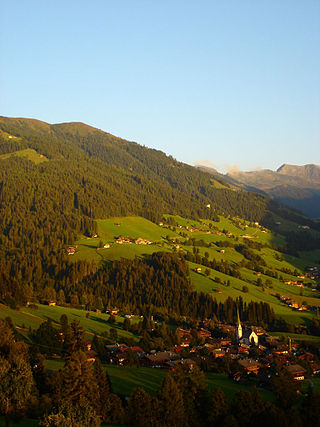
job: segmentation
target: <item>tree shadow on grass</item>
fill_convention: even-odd
[[[108,320],[106,320],[96,316],[90,316],[90,320],[92,320],[96,322],[101,323],[108,326],[108,327],[116,329],[123,330],[122,325],[122,324],[117,322],[115,323],[109,323]]]

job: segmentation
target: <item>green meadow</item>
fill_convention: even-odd
[[[78,246],[76,253],[69,258],[75,261],[82,259],[97,261],[97,263],[118,260],[122,258],[133,259],[133,258],[151,254],[158,251],[171,250],[166,237],[172,237],[176,238],[179,237],[176,233],[153,223],[141,217],[118,217],[102,220],[97,220],[98,233],[98,237],[86,238],[80,238],[76,243]],[[152,241],[151,245],[138,245],[133,243],[127,244],[119,244],[115,241],[119,236],[128,237],[132,239],[141,238]],[[98,247],[100,240],[105,244],[110,244],[110,248],[103,248],[99,249]]]
[[[141,387],[151,395],[156,395],[160,387],[161,383],[167,375],[168,371],[163,369],[149,368],[123,367],[106,365],[106,370],[110,378],[114,392],[121,395],[129,396],[135,387]],[[212,392],[215,388],[220,387],[225,392],[228,403],[231,401],[235,393],[243,389],[250,391],[252,390],[252,386],[242,385],[237,384],[227,376],[223,374],[209,373],[206,376],[206,380],[209,391]],[[262,395],[265,400],[270,400],[273,398],[273,394],[266,391],[262,391]]]
[[[0,160],[9,159],[7,158],[17,157],[24,158],[31,161],[36,164],[37,164],[48,161],[48,159],[44,156],[40,154],[36,151],[34,149],[28,148],[27,149],[21,150],[6,154],[0,155]]]
[[[136,257],[142,257],[160,251],[168,250],[167,245],[137,245],[132,243],[130,244],[120,244],[103,239],[97,238],[90,239],[84,239],[78,240],[76,244],[78,245],[77,252],[72,257],[72,261],[76,261],[81,259],[85,259],[89,261],[94,261],[98,263],[119,260],[122,258],[133,259]],[[98,249],[99,240],[103,240],[103,244],[108,243],[110,244],[110,248],[105,248]]]
[[[295,270],[302,274],[307,266],[320,261],[320,251],[308,252],[301,253],[299,258],[277,252],[273,247],[284,243],[282,236],[273,234],[262,226],[237,218],[227,218],[220,216],[220,222],[213,222],[208,220],[198,221],[177,216],[164,215],[165,224],[161,226],[140,217],[121,217],[97,220],[98,232],[98,237],[87,238],[83,237],[76,242],[78,246],[75,255],[69,257],[74,261],[81,259],[93,260],[98,263],[105,262],[127,258],[142,257],[158,251],[170,251],[193,252],[194,247],[183,243],[188,239],[194,239],[204,242],[203,246],[196,246],[196,250],[203,257],[207,252],[209,260],[226,261],[231,265],[238,264],[244,260],[244,256],[231,247],[217,247],[214,242],[226,241],[235,245],[241,243],[245,244],[248,240],[244,235],[250,236],[252,241],[270,245],[259,250],[253,248],[252,251],[264,259],[267,265],[265,268],[278,273],[278,279],[263,274],[260,276],[263,286],[257,286],[258,277],[254,271],[243,268],[239,269],[244,280],[239,279],[211,269],[209,277],[204,274],[206,267],[189,262],[191,282],[196,290],[209,293],[219,301],[223,301],[229,296],[233,298],[241,296],[246,301],[261,301],[268,302],[272,307],[277,315],[284,317],[289,323],[302,323],[311,319],[314,313],[295,311],[279,301],[277,294],[289,296],[302,305],[302,301],[312,306],[320,306],[320,295],[319,291],[313,292],[307,286],[302,289],[293,285],[286,285],[279,279],[281,275],[283,280],[297,280],[296,276],[280,271],[284,269]],[[153,241],[151,245],[119,244],[115,240],[120,236],[125,236],[133,239],[139,237]],[[287,230],[297,225],[288,221],[283,220],[282,226]],[[102,249],[97,248],[101,239],[103,244],[108,243],[111,247]],[[171,239],[179,239],[180,248],[176,249]],[[199,274],[194,271],[196,267],[201,267],[203,271]],[[174,221],[175,225],[168,225],[170,218]],[[245,285],[248,289],[248,293],[242,292]],[[266,284],[266,280],[271,281],[271,286]],[[225,285],[229,280],[230,286]]]
[[[154,242],[158,242],[163,240],[168,235],[173,238],[177,234],[173,232],[153,223],[142,217],[117,217],[103,220],[97,220],[98,230],[98,234],[100,237],[112,240],[120,236],[127,236],[132,238],[136,238],[140,237],[144,239],[148,239]]]
[[[105,364],[104,367],[110,378],[113,390],[116,394],[120,394],[128,397],[132,392],[134,388],[138,387],[142,388],[151,395],[156,395],[160,387],[162,382],[168,373],[168,370],[164,369],[141,367],[132,367],[109,365]],[[224,374],[210,373],[206,373],[205,375],[208,388],[211,393],[216,387],[219,387],[225,392],[228,403],[231,401],[235,393],[241,390],[252,391],[252,386],[235,383],[234,381]],[[45,365],[47,369],[54,370],[62,369],[65,363],[64,360],[46,360]],[[262,397],[266,400],[273,400],[273,393],[261,389]]]
[[[89,318],[86,317],[87,311],[73,308],[37,304],[38,308],[37,310],[25,307],[18,310],[14,310],[4,305],[0,305],[0,318],[10,317],[15,325],[22,334],[30,327],[33,329],[37,329],[41,323],[50,319],[52,320],[54,324],[58,325],[62,314],[66,314],[70,324],[74,319],[78,320],[88,335],[91,336],[95,334],[100,335],[104,332],[110,333],[111,328],[117,329],[118,337],[130,337],[137,341],[137,337],[131,333],[122,329],[122,325],[124,318],[120,316],[115,316],[117,321],[113,324],[108,323],[109,314],[92,312],[89,312],[90,316]],[[136,317],[132,317],[131,322],[138,322],[140,318]]]
[[[223,302],[228,296],[234,299],[241,296],[245,302],[255,301],[258,302],[262,301],[269,303],[277,315],[283,317],[288,322],[292,324],[299,324],[312,319],[313,314],[308,312],[301,312],[293,310],[281,302],[276,296],[271,294],[268,289],[263,292],[262,288],[255,285],[210,269],[211,273],[209,277],[206,277],[204,273],[205,267],[196,264],[190,263],[191,269],[190,273],[191,281],[196,290],[208,293],[219,302]],[[224,281],[230,280],[230,286],[227,286],[222,283],[219,283],[214,280],[217,277]],[[194,271],[194,267],[202,267],[202,272],[198,273]],[[243,292],[242,289],[243,285],[248,287],[248,292]]]

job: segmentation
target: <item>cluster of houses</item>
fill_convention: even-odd
[[[76,250],[78,247],[78,245],[73,245],[75,246],[70,246],[66,248],[66,251],[68,255],[74,255],[76,251]]]
[[[266,376],[270,379],[276,357],[278,366],[287,371],[295,380],[300,381],[304,380],[307,372],[304,363],[307,359],[314,375],[320,375],[320,364],[316,362],[314,355],[304,350],[299,344],[295,343],[289,338],[289,342],[285,343],[275,336],[268,335],[261,327],[247,327],[243,328],[239,318],[237,325],[225,324],[215,325],[224,333],[224,337],[213,337],[211,332],[205,323],[198,327],[196,331],[198,337],[202,338],[203,345],[194,345],[194,330],[178,328],[177,331],[180,337],[180,343],[164,351],[152,351],[148,353],[138,346],[128,346],[124,344],[105,345],[108,363],[121,366],[137,362],[140,366],[167,369],[173,369],[181,365],[187,365],[191,370],[196,364],[201,365],[205,359],[210,365],[219,359],[227,357],[232,361],[237,363],[238,369],[233,375],[234,381],[239,382],[252,375]],[[92,351],[88,344],[88,354],[92,357]],[[157,333],[157,330],[149,330],[150,334]],[[235,335],[237,340],[229,338]],[[255,349],[254,354],[249,350]],[[270,374],[265,373],[270,369]]]
[[[308,309],[308,307],[293,300],[291,297],[282,295],[280,296],[280,300],[291,308],[300,311],[307,311]]]
[[[129,237],[120,236],[116,239],[116,243],[121,244],[131,244],[133,243],[139,245],[149,245],[153,243],[152,241],[139,237],[135,239],[133,239]]]
[[[320,268],[316,266],[314,266],[307,268],[306,275],[306,277],[307,277],[313,280],[317,280],[320,279]]]
[[[303,287],[304,285],[303,281],[299,280],[298,281],[296,280],[286,280],[285,279],[284,284],[289,285],[295,285],[293,286]]]

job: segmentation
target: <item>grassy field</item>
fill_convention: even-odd
[[[124,244],[118,244],[105,239],[94,238],[90,239],[82,239],[75,242],[78,246],[77,251],[72,257],[72,261],[75,261],[83,259],[89,260],[93,260],[98,263],[119,260],[122,258],[132,259],[136,257],[142,257],[159,251],[168,250],[167,246],[155,245],[156,244],[148,245]],[[101,249],[97,248],[101,239],[104,245],[106,242],[111,244],[111,248]]]
[[[162,369],[157,369],[142,367],[139,368],[135,367],[127,367],[111,365],[104,365],[104,366],[111,380],[113,391],[118,394],[121,394],[125,396],[129,396],[135,387],[141,387],[151,395],[156,395],[161,383],[169,371]],[[65,364],[65,361],[61,359],[49,359],[45,361],[45,367],[50,370],[58,370],[63,368]]]
[[[98,234],[100,237],[113,240],[119,236],[127,236],[132,238],[136,238],[140,237],[144,239],[148,239],[154,242],[158,242],[163,240],[168,235],[173,238],[177,234],[173,232],[153,223],[142,217],[116,217],[102,220],[97,220],[98,230]]]
[[[168,370],[142,367],[128,367],[108,365],[104,365],[105,368],[110,378],[112,386],[114,392],[125,396],[129,396],[134,388],[138,387],[142,388],[151,395],[156,395],[162,382],[168,373]],[[225,392],[228,402],[230,402],[236,392],[243,389],[251,391],[253,386],[243,385],[236,383],[224,374],[206,373],[206,380],[209,391],[212,392],[215,388],[219,387]],[[45,365],[47,369],[55,370],[64,368],[64,360],[46,360]],[[273,394],[267,391],[261,390],[262,395],[265,400],[272,400]]]
[[[129,396],[134,388],[141,387],[151,395],[156,395],[161,384],[168,372],[167,370],[152,368],[146,368],[142,367],[138,368],[134,367],[125,367],[107,365],[106,370],[110,378],[114,392],[125,396]]]
[[[239,236],[244,233],[253,235],[263,229],[243,221],[240,226],[235,220],[221,218],[220,223],[211,223],[222,231],[233,233],[234,237],[229,238],[225,235],[207,234],[209,230],[209,221],[200,222],[175,216],[174,219],[181,228],[177,227],[159,226],[143,218],[137,217],[114,218],[98,221],[99,238],[79,238],[77,253],[69,258],[73,260],[83,259],[108,262],[116,259],[142,257],[157,251],[174,251],[173,243],[167,240],[167,236],[177,238],[183,233],[190,238],[203,239],[206,243],[213,244],[217,239],[230,241],[235,244],[239,241]],[[286,285],[278,279],[264,275],[260,275],[264,288],[257,286],[257,276],[254,271],[243,268],[239,269],[244,280],[239,279],[211,269],[209,277],[204,274],[206,267],[189,262],[191,282],[196,290],[205,292],[210,294],[219,301],[223,301],[228,297],[236,298],[240,296],[246,301],[263,301],[269,303],[277,315],[282,317],[292,324],[307,322],[314,316],[314,312],[300,312],[292,309],[279,301],[275,294],[290,296],[299,303],[305,302],[310,305],[320,306],[320,294],[306,287],[302,289],[293,285]],[[43,306],[39,305],[38,311],[25,308],[20,311],[12,310],[4,306],[0,306],[0,314],[2,318],[9,316],[19,328],[37,328],[41,322],[51,317],[53,321],[58,322],[62,313],[66,313],[71,321],[76,317],[90,334],[99,334],[110,329],[110,325],[106,322],[107,315],[99,313],[91,313],[90,319],[86,319],[86,311],[67,308]],[[320,250],[314,254],[303,253],[301,258],[286,256],[285,259],[273,249],[267,247],[254,251],[265,259],[268,269],[275,271],[286,280],[292,279],[296,281],[296,277],[279,271],[285,267],[293,271],[296,267],[301,273],[313,254],[312,259],[320,258]],[[226,261],[231,265],[243,261],[243,256],[232,248],[224,248],[224,253],[214,245],[210,247],[196,246],[201,256],[208,252],[209,260]],[[157,242],[151,245],[117,244],[114,239],[120,235],[128,236],[132,238],[140,237]],[[120,324],[116,323],[115,327],[118,331],[119,336],[131,336],[128,332],[122,330]],[[110,243],[110,248],[104,249],[97,249],[100,238],[105,243]],[[181,244],[179,250],[192,252],[194,247]],[[271,233],[260,233],[263,240],[268,236],[271,240]],[[271,280],[273,286],[265,287],[266,280]],[[199,274],[194,271],[196,267],[201,267],[203,271]],[[190,231],[192,227],[202,228],[203,231]],[[243,286],[247,286],[249,293],[243,293]],[[217,231],[210,229],[213,234]],[[225,286],[229,282],[231,286]]]
[[[118,217],[102,220],[97,220],[98,234],[99,237],[93,238],[80,238],[76,243],[78,246],[76,253],[72,256],[72,260],[76,261],[80,259],[93,260],[98,262],[118,260],[122,258],[132,259],[137,256],[139,257],[159,251],[167,250],[171,250],[166,237],[170,237],[179,238],[178,234],[172,231],[155,224],[141,217]],[[129,237],[133,239],[140,237],[152,241],[152,245],[120,244],[114,243],[119,236]],[[101,240],[104,244],[109,243],[111,248],[102,249],[98,249],[98,245]]]
[[[15,157],[25,158],[31,161],[36,164],[37,164],[48,161],[48,159],[44,156],[40,154],[33,149],[27,148],[28,149],[21,150],[6,154],[0,155],[0,160],[3,160],[8,158]]]
[[[270,335],[287,338],[288,337],[290,336],[294,341],[299,342],[308,341],[316,344],[320,342],[320,337],[316,336],[300,334],[289,333],[283,332],[269,332]]]
[[[239,384],[230,379],[229,377],[223,374],[209,373],[206,375],[209,392],[213,390],[218,387],[222,389],[226,395],[227,402],[230,403],[233,398],[234,394],[241,390],[245,390],[251,392],[253,387],[253,386],[249,385]],[[263,399],[267,401],[273,400],[274,396],[270,391],[264,390],[259,390]]]
[[[74,318],[78,320],[89,336],[96,334],[101,335],[104,331],[109,333],[111,328],[117,329],[118,337],[130,337],[137,341],[137,337],[131,333],[122,329],[123,317],[116,316],[116,322],[112,325],[107,322],[109,315],[104,313],[100,313],[90,312],[90,318],[85,317],[88,311],[71,308],[56,306],[54,307],[38,304],[38,310],[27,308],[22,308],[19,310],[13,310],[3,305],[0,305],[0,318],[11,317],[12,320],[22,333],[30,327],[33,329],[37,329],[41,323],[49,319],[58,325],[62,314],[66,314],[70,324]],[[140,319],[133,317],[130,322],[136,322]]]
[[[114,391],[119,394],[129,396],[135,387],[141,387],[151,395],[156,395],[164,378],[169,371],[161,369],[126,367],[113,366],[107,365],[106,369],[110,378]],[[241,385],[237,384],[224,374],[208,373],[210,374],[206,374],[206,380],[209,391],[212,391],[219,386],[225,393],[229,403],[231,401],[235,393],[243,389],[251,391],[252,387],[251,386]],[[273,394],[262,390],[262,395],[264,399],[269,400],[273,399]]]
[[[69,258],[75,261],[81,259],[94,260],[98,262],[107,262],[123,258],[141,257],[159,251],[175,251],[174,245],[168,238],[180,239],[180,252],[193,251],[193,246],[182,244],[188,239],[203,240],[205,246],[197,246],[200,255],[204,256],[207,251],[210,260],[227,261],[231,266],[243,262],[244,256],[231,247],[222,248],[215,246],[215,242],[227,241],[235,245],[249,241],[243,235],[251,236],[253,240],[264,244],[275,245],[284,244],[283,238],[279,235],[276,236],[258,224],[250,223],[241,219],[220,217],[220,222],[213,222],[208,220],[197,221],[177,216],[172,216],[176,226],[165,225],[160,226],[140,217],[133,217],[113,218],[97,221],[99,238],[82,238],[77,241],[78,246],[76,254]],[[305,302],[312,306],[320,306],[320,293],[305,287],[300,295],[301,289],[292,285],[286,285],[278,279],[261,274],[261,278],[264,288],[256,286],[257,282],[257,276],[255,272],[244,268],[239,269],[244,280],[238,279],[211,269],[209,278],[194,272],[195,264],[189,263],[191,280],[195,289],[209,293],[219,301],[223,301],[228,297],[236,298],[241,295],[246,301],[264,301],[270,303],[276,314],[283,317],[290,323],[301,323],[312,318],[313,313],[295,311],[282,303],[276,297],[276,293],[289,296],[299,303]],[[287,255],[281,254],[271,247],[263,247],[262,250],[252,250],[264,259],[267,265],[265,268],[278,273],[278,277],[282,276],[283,280],[296,280],[296,276],[280,271],[284,269],[295,270],[302,274],[306,266],[315,261],[320,261],[320,250],[313,253],[301,253],[299,258]],[[115,243],[116,238],[121,235],[133,238],[141,237],[152,241],[153,245],[119,244]],[[110,244],[110,248],[98,249],[99,241]],[[294,226],[288,221],[282,224],[287,230]],[[249,292],[245,295],[241,289],[247,285]],[[266,280],[271,280],[273,286],[265,287]],[[165,220],[169,219],[170,215],[164,215]],[[225,285],[229,280],[230,286]],[[206,268],[202,266],[203,273]],[[231,237],[226,235],[232,233]],[[219,288],[222,292],[218,293]]]

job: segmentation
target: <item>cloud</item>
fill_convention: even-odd
[[[237,165],[230,165],[226,164],[225,163],[224,168],[227,172],[227,173],[234,174],[239,173],[240,171],[240,167]]]
[[[195,161],[192,163],[196,166],[206,166],[212,168],[216,168],[216,165],[209,159],[202,159],[204,160]]]

